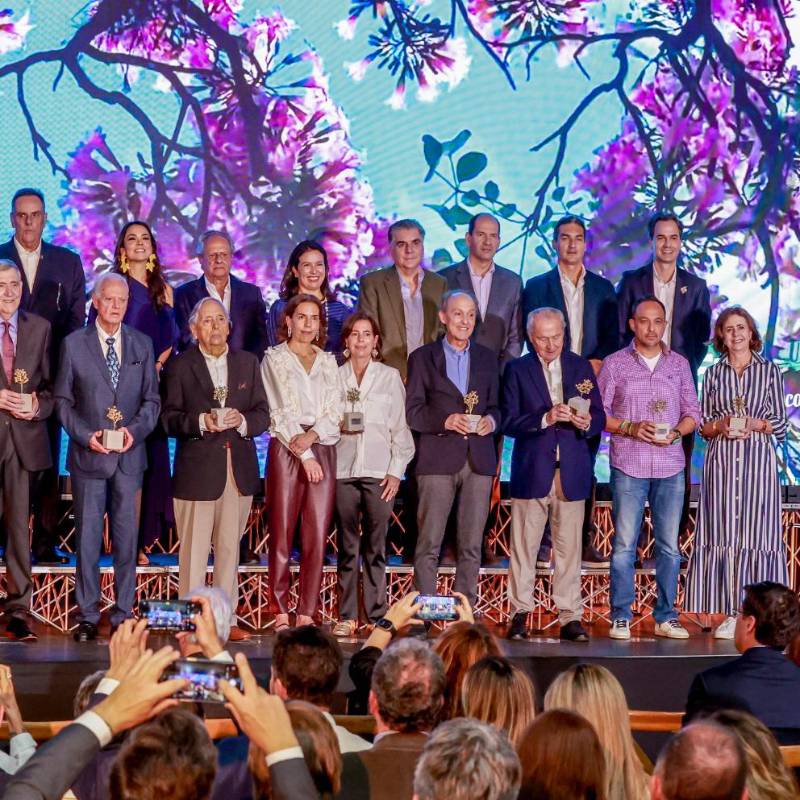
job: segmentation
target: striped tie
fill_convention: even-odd
[[[107,346],[106,361],[110,376],[112,386],[115,390],[118,384],[120,367],[118,358],[114,346],[115,341],[113,337],[107,337],[106,342]]]

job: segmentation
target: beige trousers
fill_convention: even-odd
[[[205,584],[209,554],[212,543],[214,550],[213,585],[229,594],[234,620],[238,601],[238,580],[239,544],[247,523],[252,502],[252,496],[241,496],[235,483],[230,452],[227,452],[227,480],[222,494],[218,499],[210,501],[173,500],[179,544],[179,593],[181,597],[187,596],[192,589]]]
[[[581,620],[582,614],[580,576],[582,551],[581,536],[585,505],[585,500],[567,501],[561,488],[560,472],[557,468],[549,494],[545,498],[529,499],[512,499],[512,517],[509,571],[509,597],[512,613],[533,611],[534,605],[533,595],[536,573],[536,560],[546,523],[549,518],[554,554],[553,587],[553,600],[558,610],[560,624],[564,625],[573,620]]]

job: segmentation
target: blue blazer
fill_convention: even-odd
[[[243,350],[253,353],[260,361],[267,347],[266,308],[259,286],[241,280],[230,274],[231,290],[231,330],[228,341],[230,348],[234,350]],[[174,305],[176,320],[180,333],[177,349],[180,353],[185,350],[193,343],[188,323],[190,314],[197,302],[209,296],[205,284],[205,280],[202,276],[179,287],[174,292]]]
[[[589,497],[592,489],[593,463],[589,440],[602,432],[606,421],[594,371],[587,360],[564,349],[560,357],[564,399],[565,404],[572,397],[581,396],[576,385],[588,380],[592,385],[589,394],[591,423],[588,431],[580,431],[571,424],[559,423],[542,428],[542,417],[553,407],[541,363],[536,353],[530,353],[510,363],[504,374],[502,399],[503,433],[515,439],[512,454],[510,485],[510,497],[521,499],[544,498],[550,491],[554,477],[557,447],[559,451],[562,487],[567,500],[581,500]]]
[[[698,370],[707,352],[711,325],[711,312],[709,291],[705,281],[681,268],[677,268],[677,273],[670,347],[689,361],[691,371],[696,383]],[[638,269],[624,272],[617,287],[618,305],[618,322],[621,346],[625,346],[634,338],[629,323],[635,301],[654,293],[653,266],[652,262]]]
[[[602,359],[619,349],[617,299],[612,282],[603,277],[586,269],[584,285],[584,305],[581,356],[587,359]],[[554,267],[547,272],[529,279],[525,286],[522,299],[523,325],[530,352],[535,352],[527,335],[527,317],[531,311],[544,307],[551,307],[560,310],[564,315],[566,326],[564,350],[571,350],[570,328],[558,268]]]
[[[143,472],[147,465],[145,440],[157,424],[160,408],[159,390],[151,339],[133,328],[122,324],[122,361],[117,389],[113,389],[96,328],[94,324],[73,333],[64,340],[58,374],[54,390],[57,414],[70,439],[66,464],[71,474],[85,478],[106,479],[112,476],[118,467],[127,474]],[[105,414],[111,405],[116,405],[123,415],[120,426],[127,427],[134,439],[133,447],[125,453],[99,454],[89,449],[88,442],[94,431],[112,427]]]

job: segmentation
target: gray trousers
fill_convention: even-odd
[[[451,509],[456,504],[456,530],[457,564],[454,591],[463,593],[474,608],[477,592],[477,585],[481,559],[482,540],[490,505],[493,476],[476,474],[467,460],[458,473],[451,475],[421,475],[416,477],[418,494],[417,520],[419,533],[414,560],[414,586],[422,594],[435,594],[440,550]]]
[[[15,450],[7,422],[3,434],[0,438],[0,482],[2,502],[2,518],[7,534],[5,557],[7,568],[7,595],[5,605],[5,613],[10,616],[25,616],[29,609],[32,589],[29,526],[29,488],[31,473],[24,469]]]
[[[536,575],[536,559],[545,526],[549,518],[554,554],[553,585],[553,600],[558,610],[560,625],[582,618],[581,585],[582,528],[585,509],[585,500],[567,501],[561,488],[560,471],[556,470],[549,494],[545,498],[529,499],[512,499],[512,518],[509,569],[509,599],[513,613],[532,611],[534,606],[533,594]]]

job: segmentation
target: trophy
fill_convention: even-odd
[[[346,399],[351,405],[351,411],[344,413],[344,421],[342,430],[347,433],[361,433],[364,429],[364,416],[362,411],[355,411],[355,404],[361,401],[359,388],[351,388],[347,390]]]
[[[479,397],[477,392],[473,390],[466,394],[463,398],[466,410],[466,414],[470,427],[470,433],[477,433],[477,428],[481,418],[481,414],[474,414],[473,411],[479,401]]]
[[[573,413],[582,416],[588,416],[590,409],[590,401],[588,396],[594,386],[590,379],[586,379],[575,385],[580,396],[574,396],[569,399],[567,404]]]
[[[124,432],[116,429],[118,423],[122,421],[123,415],[115,405],[113,405],[107,409],[106,417],[113,424],[113,429],[104,429],[102,435],[102,444],[105,449],[112,451],[121,451],[124,446]]]
[[[742,396],[737,396],[733,398],[734,414],[729,420],[729,430],[739,433],[744,433],[747,426],[746,399]]]
[[[658,421],[654,421],[655,431],[655,441],[664,442],[668,440],[671,429],[669,422]],[[651,402],[651,408],[656,417],[660,416],[667,408],[667,401],[662,399],[656,399]]]
[[[21,413],[30,413],[33,409],[33,396],[29,393],[24,393],[24,386],[29,380],[27,373],[25,369],[15,369],[13,375],[13,382],[19,385],[20,387],[19,397],[21,402],[20,409]]]
[[[224,423],[224,419],[228,410],[225,406],[225,404],[228,394],[228,390],[227,386],[215,386],[213,394],[213,399],[219,403],[219,407],[211,410],[215,420],[217,427],[225,429],[227,427]]]

